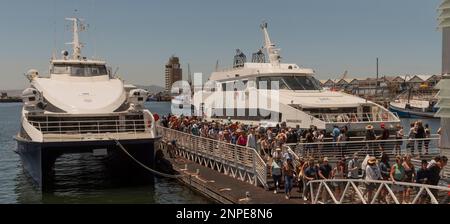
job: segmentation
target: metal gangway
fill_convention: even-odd
[[[254,149],[247,147],[236,145],[159,126],[158,131],[162,138],[162,147],[168,151],[172,149],[174,154],[242,181],[257,186],[261,186],[267,190],[271,188],[271,177],[269,176],[267,160]],[[383,181],[368,181],[361,179],[332,179],[328,180],[318,180],[310,181],[306,188],[309,194],[308,201],[313,204],[322,203],[334,203],[338,204],[353,203],[369,204],[382,203],[403,203],[397,194],[398,188],[411,189],[411,198],[410,203],[445,203],[448,199],[450,188],[442,186],[434,186],[414,183]],[[402,139],[379,141],[362,141],[309,143],[286,144],[282,149],[284,153],[290,153],[293,157],[294,166],[298,166],[302,160],[312,157],[317,160],[324,157],[328,157],[331,163],[338,160],[343,156],[350,157],[356,152],[363,156],[369,155],[380,156],[379,148],[382,143],[385,148],[383,152],[392,155],[403,155],[415,147],[417,153],[420,145],[425,151],[424,141],[427,141],[428,152],[427,159],[442,154],[438,148],[439,138],[434,137],[429,139]],[[373,195],[369,197],[367,187],[370,183],[374,189]],[[176,140],[176,147],[169,148],[172,140]],[[336,195],[336,186],[341,186],[340,195]],[[415,159],[416,167],[420,167],[420,160]],[[345,142],[345,148],[335,148]],[[444,176],[449,174],[448,169],[443,172]]]
[[[251,148],[232,144],[212,139],[194,135],[159,126],[158,129],[159,135],[161,135],[164,146],[163,147],[175,140],[177,145],[173,149],[175,154],[184,158],[195,162],[201,165],[208,167],[224,174],[256,186],[261,186],[268,189],[267,178],[267,167],[266,163],[256,150]]]

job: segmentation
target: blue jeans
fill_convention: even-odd
[[[293,178],[292,176],[285,176],[285,192],[286,194],[290,193],[290,192],[292,189],[292,184],[293,186],[292,182]]]
[[[272,177],[274,181],[275,189],[278,190],[280,185],[281,185],[281,175],[272,175]]]

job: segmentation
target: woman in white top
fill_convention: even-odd
[[[370,157],[368,161],[367,160],[366,173],[365,180],[369,180],[367,181],[374,180],[380,180],[381,178],[381,173],[379,168],[376,163],[376,158],[374,157]],[[377,184],[373,183],[368,183],[367,185],[366,183],[366,187],[368,198],[368,202],[370,202],[372,201],[373,193],[377,186]]]
[[[340,160],[337,165],[333,170],[332,175],[333,179],[345,179],[345,162],[342,160]],[[337,200],[340,200],[341,196],[341,192],[343,191],[344,186],[344,182],[334,182],[335,192],[335,193]]]

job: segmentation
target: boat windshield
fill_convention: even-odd
[[[68,64],[54,64],[52,70],[51,74],[69,74],[72,76],[86,77],[95,76],[106,75],[108,74],[105,65],[86,65],[80,64],[76,65]]]
[[[286,90],[320,90],[322,89],[319,83],[314,77],[310,76],[304,76],[284,75],[282,76],[270,76],[262,77],[258,78],[258,88],[265,88],[264,85],[260,86],[262,83],[260,82],[266,82],[267,88],[270,89],[271,87],[272,82],[278,82],[279,84],[279,89],[281,90],[285,89]]]

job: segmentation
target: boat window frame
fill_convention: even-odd
[[[267,84],[267,89],[271,89],[271,84],[270,82],[277,81],[279,82],[279,90],[305,91],[319,91],[323,90],[323,89],[319,83],[319,81],[313,76],[305,74],[297,75],[298,74],[284,73],[278,73],[274,74],[269,74],[271,75],[257,77],[256,84],[257,82],[257,88],[260,89],[260,82],[263,81],[271,81]],[[309,80],[312,84],[314,88],[315,89],[309,89],[305,87],[304,83],[300,80],[297,78],[304,78],[304,80]],[[296,83],[296,87],[302,87],[302,89],[297,88],[293,89],[292,90],[293,85],[288,83],[291,83],[286,81],[295,81]],[[285,80],[285,77],[291,78],[295,78],[292,80]]]
[[[227,91],[226,87],[228,83],[233,83],[233,87],[234,87],[232,91],[245,91],[248,87],[248,81],[250,80],[246,79],[241,79],[237,80],[232,80],[219,83],[221,84],[222,91],[225,92]],[[244,85],[244,89],[240,90],[241,89],[236,89],[237,86],[236,85],[237,82],[242,82]]]
[[[103,64],[92,64],[72,63],[60,63],[56,64],[53,64],[51,68],[51,74],[60,75],[68,75],[72,77],[92,77],[108,75],[110,73],[107,66]],[[58,71],[54,68],[62,68],[65,67],[65,71],[64,72],[60,71]],[[94,71],[97,70],[96,74],[92,71]],[[76,72],[75,74],[75,71],[83,71],[81,72]],[[73,69],[77,67],[77,70]]]

